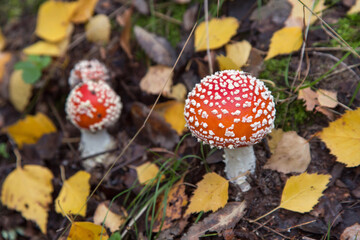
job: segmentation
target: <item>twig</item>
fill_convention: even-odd
[[[150,202],[147,204],[146,204],[134,218],[133,217],[124,231],[121,235],[121,239],[124,238],[128,231],[135,223],[138,219],[144,212],[147,208],[150,203]]]
[[[262,227],[272,232],[277,234],[282,237],[286,239],[292,239],[288,237],[273,229],[269,227],[257,222],[253,222],[249,219],[244,219],[251,223],[254,223],[260,226],[260,228]]]
[[[180,25],[183,23],[180,20],[173,18],[160,12],[154,11],[154,14],[155,16],[167,21],[174,24]]]
[[[210,50],[209,30],[209,24],[208,7],[208,0],[205,0],[204,3],[205,20],[205,24],[207,45],[207,50],[208,62],[210,74],[214,73],[213,72],[212,60]]]

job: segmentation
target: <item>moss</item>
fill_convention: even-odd
[[[307,112],[304,106],[304,102],[295,98],[286,85],[285,80],[285,76],[284,74],[289,63],[288,56],[280,59],[271,59],[265,62],[265,67],[263,71],[259,74],[259,79],[266,79],[271,80],[275,83],[275,87],[270,85],[268,85],[269,90],[271,90],[274,96],[277,101],[276,108],[277,113],[276,114],[275,125],[277,128],[281,128],[285,131],[298,130],[300,125],[309,124],[311,123],[314,116],[312,112]],[[295,73],[289,71],[289,77],[294,76]]]
[[[345,17],[340,19],[336,25],[334,27],[335,31],[352,47],[355,48],[360,46],[360,33],[359,35],[360,27],[360,14],[350,14],[352,15],[348,15]],[[331,39],[330,44],[332,46],[339,46],[339,44],[335,39]]]

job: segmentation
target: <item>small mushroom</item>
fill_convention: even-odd
[[[263,82],[242,71],[230,70],[218,72],[201,80],[188,95],[185,105],[184,113],[187,126],[190,130],[193,136],[197,137],[198,141],[202,141],[212,147],[224,148],[225,156],[224,154],[225,169],[228,179],[235,179],[233,182],[239,185],[243,191],[247,191],[251,188],[250,184],[246,181],[246,176],[238,177],[243,173],[249,171],[254,174],[256,163],[256,159],[254,154],[253,145],[261,141],[266,134],[270,133],[274,126],[275,112],[275,106],[272,95]]]
[[[70,74],[69,80],[69,84],[71,88],[72,88],[81,82],[92,81],[101,81],[106,82],[109,78],[109,74],[107,69],[106,66],[95,59],[91,60],[83,60],[77,63],[72,70]]]
[[[108,84],[102,81],[95,82],[93,81],[88,81],[84,82],[81,82],[72,89],[66,101],[66,112],[69,119],[76,127],[80,129],[81,133],[80,149],[82,158],[105,152],[116,147],[116,142],[112,136],[107,132],[105,128],[114,124],[119,118],[122,107],[120,98]],[[87,159],[83,164],[86,169],[91,169],[98,163],[108,165],[110,161],[105,153],[96,157]]]

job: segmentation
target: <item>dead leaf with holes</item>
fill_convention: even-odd
[[[245,201],[241,202],[230,202],[226,204],[224,208],[216,212],[211,214],[198,223],[192,225],[189,229],[186,235],[184,235],[180,240],[187,240],[185,239],[194,240],[200,239],[200,236],[204,235],[207,231],[216,232],[220,234],[225,230],[234,228],[235,226],[245,214],[246,205]]]
[[[63,215],[64,216],[74,214],[72,215],[78,214],[81,216],[85,217],[86,213],[87,205],[87,198],[90,192],[90,186],[89,182],[91,175],[84,171],[79,171],[64,182],[59,194],[55,201],[55,211]]]
[[[171,68],[166,66],[160,65],[155,66],[149,67],[149,69],[145,76],[141,79],[140,86],[141,90],[150,94],[158,95],[161,91],[164,96],[168,96],[170,94],[172,83],[173,73]],[[163,90],[163,88],[165,84],[165,88]]]
[[[95,224],[90,222],[73,222],[71,226],[69,234],[67,240],[96,240],[105,240],[109,239],[109,237],[104,228],[100,225]]]
[[[226,179],[215,173],[207,173],[200,182],[197,183],[197,188],[194,192],[190,200],[190,203],[186,211],[186,215],[193,213],[204,211],[205,212],[212,211],[214,212],[221,208],[225,206],[228,200],[228,191],[229,183]]]
[[[117,203],[112,203],[111,207],[109,208],[110,201],[106,201],[101,203],[100,203],[97,207],[95,211],[93,219],[94,219],[94,223],[100,225],[104,222],[104,225],[108,228],[109,228],[111,232],[113,232],[117,231],[122,224],[124,224],[128,216],[127,212],[124,208],[117,205],[115,204]]]
[[[53,176],[50,170],[44,167],[36,165],[26,165],[23,167],[19,166],[7,176],[2,186],[1,195],[1,203],[9,208],[20,212],[24,218],[35,221],[43,233],[47,231],[46,227],[47,223],[49,206],[52,202],[52,198],[51,194],[53,190],[52,182]]]
[[[194,44],[196,52],[206,50],[209,43],[209,49],[216,49],[221,47],[230,41],[230,40],[236,33],[239,26],[239,23],[237,19],[233,17],[228,17],[219,19],[217,18],[211,19],[208,23],[208,36],[206,29],[206,22],[202,22],[202,23],[198,25],[195,31],[195,39]]]
[[[325,142],[326,146],[330,149],[331,154],[335,155],[337,157],[336,161],[343,163],[348,167],[355,167],[360,165],[360,156],[358,153],[360,146],[359,135],[360,137],[360,108],[356,108],[358,109],[352,111],[348,111],[340,118],[330,123],[328,127],[324,128],[319,134],[320,139]]]
[[[173,129],[181,136],[187,129],[185,125],[186,123],[184,116],[184,111],[185,103],[172,100],[173,101],[169,101],[157,104],[155,107],[155,111],[164,117],[165,121],[170,124]]]
[[[174,184],[168,193],[166,201],[166,209],[164,214],[164,196],[160,197],[158,209],[159,213],[154,222],[153,229],[154,232],[159,232],[161,227],[161,232],[173,226],[175,220],[182,218],[182,208],[187,205],[188,201],[188,197],[185,193],[185,186],[183,183],[183,179],[182,179],[175,184]]]
[[[309,144],[307,140],[301,137],[294,131],[282,133],[281,139],[277,140],[275,137],[274,141],[278,141],[271,157],[264,166],[265,169],[270,169],[287,174],[290,173],[303,173],[307,168],[310,162],[311,158],[310,152],[310,148]],[[269,145],[272,144],[273,139],[269,140]],[[272,134],[276,134],[277,130],[273,130]]]
[[[16,143],[21,150],[23,144],[33,144],[37,142],[44,134],[52,133],[56,132],[56,127],[49,118],[45,115],[41,113],[37,113],[37,114],[33,116],[28,114],[24,119],[18,121],[12,125],[8,126],[5,130]]]

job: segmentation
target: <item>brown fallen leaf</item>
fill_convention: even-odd
[[[186,205],[188,201],[188,197],[185,193],[185,186],[183,183],[183,179],[182,179],[174,185],[172,187],[168,194],[166,204],[166,209],[163,223],[161,229],[161,231],[168,229],[174,224],[174,220],[176,220],[182,217],[182,207]],[[159,203],[159,214],[156,219],[153,226],[153,231],[156,232],[160,231],[160,227],[162,222],[164,205],[163,200],[165,196],[161,196]]]
[[[340,240],[354,240],[359,239],[360,235],[360,224],[358,223],[356,223],[351,226],[346,228],[343,232],[340,237]]]
[[[2,83],[4,74],[5,74],[6,69],[6,65],[9,63],[12,58],[12,54],[8,52],[0,52],[0,83]]]
[[[149,67],[149,69],[145,76],[141,79],[140,86],[141,90],[150,94],[158,95],[163,89],[162,94],[166,96],[170,94],[172,83],[173,73],[171,68],[166,66],[160,65],[155,66]],[[163,87],[166,82],[166,85],[164,89],[163,88]]]
[[[123,29],[120,36],[120,45],[130,60],[131,59],[133,58],[131,51],[130,43],[131,33],[131,28],[132,24],[131,20],[132,12],[133,11],[132,8],[129,8],[122,13],[122,15],[118,15],[116,19],[119,24],[119,25],[123,27]]]
[[[153,112],[150,117],[147,124],[146,124],[144,129],[139,137],[141,137],[143,141],[147,144],[150,142],[154,144],[155,146],[159,146],[165,148],[169,150],[173,148],[179,141],[179,137],[175,130],[173,130],[171,126],[165,121],[165,119],[155,112]],[[149,112],[149,108],[143,104],[136,101],[132,106],[131,111],[131,116],[135,126],[138,128],[142,126],[145,119]]]
[[[109,210],[109,205],[110,201],[107,201],[100,203],[97,207],[94,214],[94,223],[98,225],[101,225],[104,221],[104,225],[108,228],[109,228],[111,232],[114,232],[119,229],[120,226],[125,222],[128,215],[126,210],[122,207],[117,205],[114,203],[112,204],[110,209]]]
[[[157,63],[162,65],[171,66],[173,65],[176,59],[176,52],[170,44],[165,38],[161,37],[147,31],[139,26],[135,26],[134,31],[136,39],[139,44],[149,57]]]
[[[196,240],[206,232],[209,231],[214,231],[220,234],[224,230],[228,229],[233,228],[244,215],[245,214],[246,202],[245,201],[241,202],[231,202],[227,203],[225,207],[216,212],[211,214],[203,220],[189,228],[187,234],[182,237],[181,240]]]
[[[268,143],[271,153],[274,154],[276,148],[280,140],[281,140],[284,133],[285,132],[281,129],[273,129],[271,133],[267,136],[268,138]]]
[[[316,91],[318,101],[320,106],[325,107],[331,108],[335,108],[337,105],[338,104],[337,99],[337,92],[333,91],[326,90],[322,89],[320,89]]]
[[[278,171],[286,174],[291,172],[296,173],[303,173],[307,168],[309,164],[311,159],[310,152],[310,148],[309,144],[307,140],[297,135],[296,131],[291,131],[289,132],[285,132],[278,143],[273,154],[264,167],[266,169],[270,169]]]

